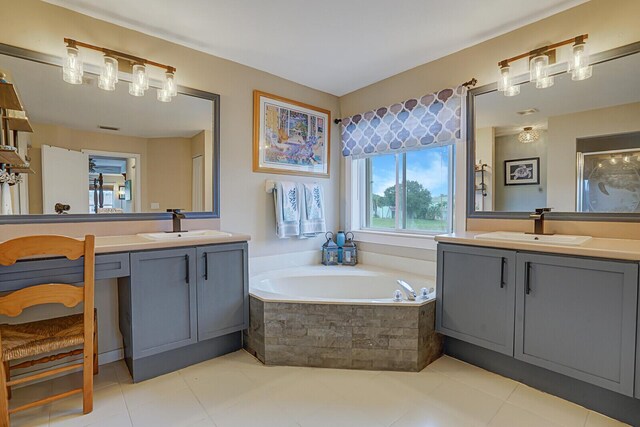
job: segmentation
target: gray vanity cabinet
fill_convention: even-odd
[[[436,329],[443,334],[502,353],[513,356],[514,316],[516,267],[514,251],[478,247],[442,244],[438,244],[437,301]]]
[[[526,253],[517,253],[517,262],[515,358],[630,396],[634,395],[634,375],[636,330],[637,324],[636,313],[638,281],[638,265],[633,263],[589,259],[564,256]]]
[[[200,341],[243,330],[248,327],[248,270],[247,243],[234,243],[234,244],[197,247],[197,277],[198,337]]]
[[[184,248],[130,253],[130,277],[127,281],[129,293],[120,291],[120,297],[131,297],[130,304],[124,304],[124,307],[134,307],[129,314],[131,321],[131,350],[133,358],[142,358],[192,344],[197,342],[196,271],[196,248]]]

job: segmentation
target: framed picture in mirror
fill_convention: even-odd
[[[507,160],[505,162],[505,185],[536,185],[540,183],[539,170],[540,172],[540,158],[534,158],[521,159]]]

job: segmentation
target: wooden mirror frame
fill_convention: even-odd
[[[497,83],[492,83],[470,90],[467,95],[466,104],[467,109],[466,120],[467,143],[466,182],[467,186],[466,205],[466,212],[467,218],[480,219],[529,219],[530,212],[488,211],[475,211],[475,149],[476,145],[475,136],[475,97],[492,92],[497,91]],[[551,220],[584,221],[633,222],[640,222],[640,213],[605,213],[583,212],[552,212],[544,216]],[[597,64],[640,53],[640,41],[627,45],[591,55],[591,65]],[[550,75],[557,75],[566,72],[566,63],[551,65]],[[523,84],[529,82],[529,73],[514,77],[514,84]]]
[[[178,93],[212,101],[213,105],[212,130],[213,156],[212,179],[213,201],[213,210],[204,212],[184,212],[187,219],[220,218],[220,96],[221,95],[178,85]],[[132,221],[155,220],[168,220],[172,218],[172,213],[124,213],[115,215],[103,214],[70,214],[66,215],[44,214],[14,215],[0,215],[0,224],[59,223],[88,222]],[[58,57],[0,43],[0,54],[32,61],[62,68],[63,59]],[[85,71],[95,74],[99,74],[98,67],[85,63]]]

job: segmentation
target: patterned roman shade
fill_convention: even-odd
[[[357,158],[380,154],[397,153],[441,145],[451,145],[461,138],[461,114],[463,97],[466,92],[466,87],[460,86],[456,88],[450,88],[426,95],[418,99],[412,99],[386,107],[342,119],[342,153],[345,157],[350,156]]]

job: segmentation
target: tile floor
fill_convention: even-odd
[[[247,426],[302,427],[403,427],[476,426],[480,425],[517,427],[562,426],[598,427],[625,425],[587,409],[449,357],[443,357],[419,373],[406,373],[283,367],[265,367],[243,350],[134,385],[123,362],[102,366],[100,374],[96,377],[94,411],[86,416],[81,415],[81,398],[77,396],[12,416],[12,426],[88,426],[113,427],[144,426],[243,427]],[[15,390],[12,406],[47,393],[61,391],[79,385],[80,375],[73,375]]]

